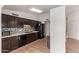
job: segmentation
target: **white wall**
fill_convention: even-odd
[[[40,21],[38,19],[38,15],[36,14],[31,13],[27,13],[15,11],[4,9],[2,9],[2,13],[10,15],[12,15],[12,13],[18,14],[20,18],[21,17],[29,19]]]
[[[0,53],[1,51],[1,32],[2,34],[1,29],[1,10],[3,6],[1,4],[0,7]]]
[[[45,19],[50,19],[50,12],[46,12],[48,13],[39,14],[39,20],[43,22],[43,23],[47,20]]]
[[[45,33],[44,32],[45,36],[50,36],[50,22],[49,21],[45,21],[45,29],[44,27]]]
[[[39,15],[39,20],[43,23],[45,24],[45,32],[45,36],[49,36],[50,34],[50,22],[46,20],[48,19],[49,21],[50,19],[50,12],[45,13]],[[47,23],[45,23],[45,22],[46,22]]]
[[[65,6],[61,6],[53,9],[51,9],[50,16],[50,44],[51,42],[50,47],[51,48],[50,51],[56,53],[64,53],[65,51],[65,28],[66,30],[65,26],[66,27],[65,14]]]
[[[67,16],[67,37],[69,38],[73,38],[79,40],[79,6],[70,6],[68,9],[68,5],[66,9],[67,11],[65,12],[69,13],[65,16]]]

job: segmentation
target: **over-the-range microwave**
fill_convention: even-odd
[[[2,36],[5,36],[10,35],[10,31],[2,31]]]

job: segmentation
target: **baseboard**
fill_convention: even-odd
[[[79,40],[79,37],[70,36],[66,36],[66,38],[75,39],[75,40]]]

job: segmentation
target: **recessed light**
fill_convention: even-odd
[[[35,12],[40,13],[44,12],[42,10],[34,8],[30,8],[29,10]]]

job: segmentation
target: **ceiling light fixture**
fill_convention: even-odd
[[[34,8],[30,8],[29,10],[35,12],[40,13],[44,12],[42,10]]]

